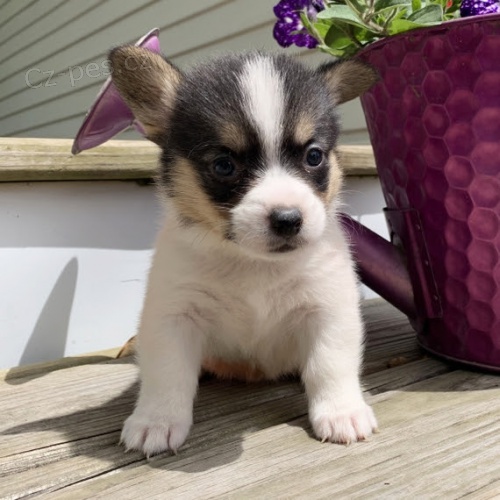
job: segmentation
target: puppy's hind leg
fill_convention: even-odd
[[[202,353],[202,333],[197,324],[188,313],[162,317],[160,311],[148,311],[146,306],[138,338],[137,348],[141,379],[140,393],[134,412],[125,422],[120,439],[127,448],[139,450],[148,456],[168,450],[175,452],[184,443],[192,423],[193,402],[197,389]]]

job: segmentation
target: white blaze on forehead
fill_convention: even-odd
[[[240,77],[240,83],[244,98],[244,105],[247,116],[255,126],[260,136],[268,157],[274,158],[278,150],[282,132],[282,124],[284,108],[284,94],[283,83],[279,73],[273,63],[272,59],[257,55],[246,62]]]

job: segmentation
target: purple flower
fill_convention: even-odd
[[[485,14],[496,13],[500,13],[500,3],[496,0],[463,0],[461,4],[460,11],[461,17],[465,17]]]
[[[301,12],[305,13],[308,18],[315,22],[317,13],[325,8],[322,0],[281,0],[274,8],[274,13],[278,19],[274,27],[273,33],[274,37],[281,46],[287,47],[293,44],[302,47],[313,48],[317,46],[318,42],[315,38],[308,33],[303,24],[300,15]]]

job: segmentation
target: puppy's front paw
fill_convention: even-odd
[[[335,409],[335,405],[321,404],[315,408],[311,409],[310,416],[311,423],[315,434],[322,442],[328,441],[343,444],[348,444],[365,439],[377,430],[377,422],[374,414],[372,408],[363,401],[359,404],[339,409]]]
[[[149,414],[136,409],[132,415],[128,417],[124,424],[121,436],[121,441],[125,446],[127,450],[137,450],[141,451],[148,457],[155,454],[169,450],[175,453],[179,447],[183,444],[186,439],[190,429],[192,421],[192,417],[186,417],[182,419],[169,417],[168,415],[161,415],[153,413]]]

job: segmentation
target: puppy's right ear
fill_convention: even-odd
[[[338,105],[353,99],[361,95],[374,85],[378,81],[379,77],[374,68],[365,63],[355,59],[349,59],[347,60],[339,60],[327,63],[320,66],[317,71],[324,79],[330,91],[336,105]]]
[[[147,138],[157,143],[161,142],[161,137],[169,127],[169,123],[177,90],[182,78],[182,73],[160,55],[142,47],[132,46],[121,46],[112,50],[109,54],[113,82],[124,100],[145,130]]]

